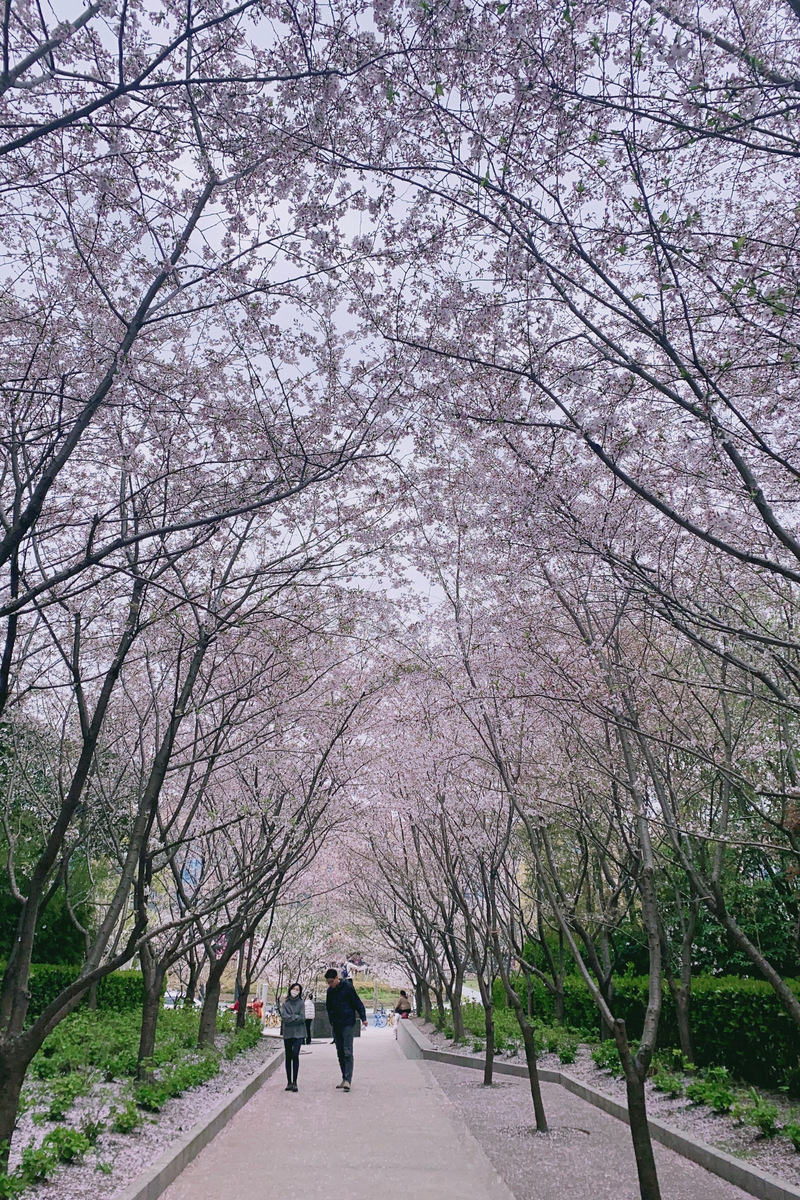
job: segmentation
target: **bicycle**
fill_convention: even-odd
[[[281,1018],[279,1012],[273,1008],[272,1010],[268,1011],[264,1019],[264,1023],[267,1028],[276,1028],[280,1026],[281,1022]]]
[[[381,1006],[375,1010],[374,1017],[374,1023],[376,1028],[387,1027],[389,1019],[386,1013],[384,1006]]]

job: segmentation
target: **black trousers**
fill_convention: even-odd
[[[296,1083],[298,1074],[300,1049],[304,1040],[300,1037],[294,1037],[296,1038],[284,1039],[285,1055],[285,1064],[287,1080],[288,1083]]]
[[[343,1027],[332,1026],[333,1035],[343,1079],[348,1082],[352,1082],[353,1066],[353,1051],[354,1025]]]
[[[312,1041],[311,1029],[312,1025],[312,1019],[307,1018],[305,1019],[306,1029],[306,1037],[305,1041],[307,1045],[310,1045]]]

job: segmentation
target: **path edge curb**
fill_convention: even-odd
[[[172,1143],[163,1155],[146,1171],[141,1174],[125,1189],[114,1193],[112,1200],[158,1200],[165,1190],[216,1136],[274,1073],[282,1061],[281,1053],[277,1052],[268,1062],[236,1091],[221,1102],[202,1120],[194,1125],[182,1138]]]
[[[747,1166],[739,1159],[695,1139],[657,1118],[649,1118],[650,1135],[656,1141],[760,1200],[800,1200],[800,1189],[754,1167]],[[425,1034],[412,1021],[400,1021],[398,1029],[398,1040],[405,1056],[483,1071],[483,1060],[470,1056],[436,1050]],[[562,1071],[539,1069],[541,1082],[556,1083],[580,1098],[625,1123],[629,1123],[627,1106]],[[494,1072],[522,1078],[528,1078],[527,1066],[495,1062]]]

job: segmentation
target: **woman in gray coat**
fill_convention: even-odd
[[[287,1086],[286,1091],[298,1092],[297,1081],[300,1050],[305,1038],[306,1033],[302,987],[298,982],[289,986],[287,998],[281,1004],[281,1036],[284,1040]]]

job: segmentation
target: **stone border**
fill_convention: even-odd
[[[649,1118],[650,1133],[653,1139],[761,1200],[800,1200],[800,1189],[743,1162],[737,1158],[697,1140],[657,1118]],[[439,1062],[455,1066],[483,1070],[483,1060],[472,1056],[436,1050],[423,1032],[411,1021],[400,1021],[398,1033],[398,1040],[405,1057]],[[629,1120],[627,1106],[562,1071],[539,1069],[541,1082],[557,1083],[581,1099],[628,1124]],[[495,1062],[494,1072],[528,1079],[527,1066]]]
[[[209,1115],[194,1126],[178,1142],[173,1142],[164,1154],[145,1172],[140,1175],[124,1190],[114,1193],[112,1200],[157,1200],[167,1188],[227,1124],[273,1074],[282,1062],[282,1053],[277,1053],[262,1068],[233,1094],[222,1101]]]

